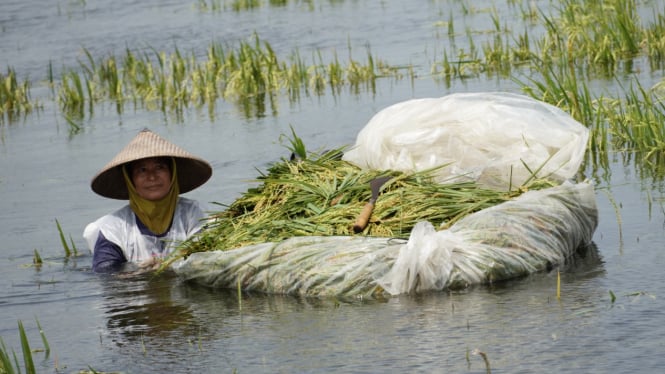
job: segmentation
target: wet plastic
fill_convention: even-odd
[[[409,241],[357,236],[339,237],[296,237],[277,243],[264,243],[231,250],[194,253],[172,267],[182,279],[217,288],[235,288],[239,285],[243,290],[317,297],[364,298],[379,298],[408,293],[462,288],[521,276],[561,264],[579,248],[590,243],[598,221],[597,209],[593,185],[589,183],[574,184],[565,183],[560,186],[528,192],[513,200],[472,214],[445,230],[438,231],[428,222],[421,222],[413,229]]]

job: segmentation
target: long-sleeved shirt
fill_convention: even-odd
[[[163,235],[156,235],[148,230],[146,226],[139,220],[128,205],[115,212],[102,217],[86,227],[83,235],[93,253],[93,271],[100,272],[114,272],[120,270],[125,263],[130,262],[138,263],[154,257],[165,257],[172,252],[178,243],[185,240],[202,228],[204,212],[196,201],[180,197],[174,215],[170,228]]]

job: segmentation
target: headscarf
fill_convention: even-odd
[[[129,205],[140,221],[152,232],[158,235],[165,233],[169,228],[173,218],[179,195],[179,188],[177,178],[176,161],[171,156],[171,187],[166,196],[159,200],[153,201],[145,199],[139,196],[127,171],[126,164],[122,166],[122,170],[129,194]]]

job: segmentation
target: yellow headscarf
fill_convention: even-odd
[[[130,207],[142,223],[152,232],[158,235],[165,233],[170,227],[178,200],[179,192],[175,159],[171,157],[172,165],[172,170],[171,187],[168,194],[163,198],[157,201],[146,200],[139,196],[127,172],[125,165],[122,166],[123,175],[129,192],[129,201]]]

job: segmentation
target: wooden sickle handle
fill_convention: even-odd
[[[357,218],[353,228],[354,233],[359,233],[364,230],[368,222],[373,210],[374,206],[374,202],[370,201],[363,208],[360,214]]]

